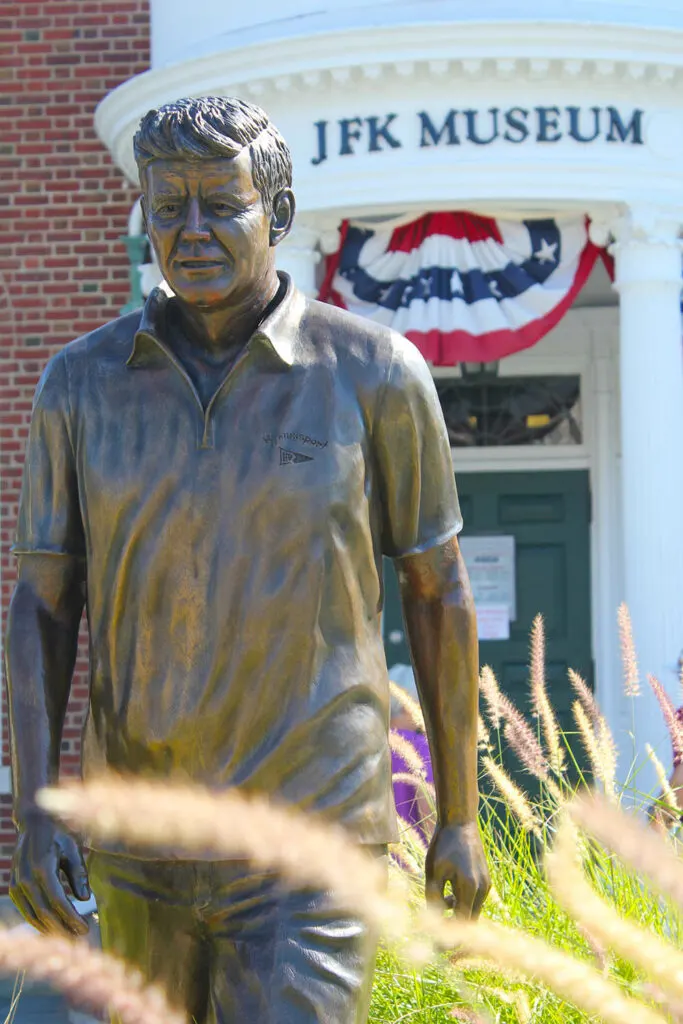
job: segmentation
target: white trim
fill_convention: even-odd
[[[472,472],[526,472],[560,470],[590,469],[591,465],[590,455],[584,446],[503,446],[487,448],[452,448],[453,463],[456,474]]]

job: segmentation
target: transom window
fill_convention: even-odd
[[[524,445],[581,445],[583,438],[580,393],[580,380],[578,376],[486,377],[486,379],[439,379],[435,381],[452,447],[478,447]]]

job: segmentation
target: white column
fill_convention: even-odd
[[[677,705],[681,703],[676,667],[683,644],[683,364],[681,310],[681,251],[678,239],[681,216],[664,216],[656,210],[631,208],[615,227],[616,287],[620,296],[621,470],[623,514],[624,595],[631,614],[644,694],[636,700],[636,742],[639,755],[648,741],[670,766],[670,747],[663,720],[646,680],[647,673],[656,675]],[[657,784],[649,767],[635,783],[640,790]]]
[[[309,297],[315,297],[318,292],[317,266],[321,259],[321,254],[318,247],[319,237],[318,232],[304,225],[295,223],[290,233],[277,247],[276,252],[277,268],[289,274],[296,286]]]
[[[620,663],[616,622],[616,610],[623,595],[621,515],[621,484],[617,459],[616,442],[619,435],[619,407],[617,385],[617,369],[618,349],[610,344],[611,338],[593,338],[592,380],[593,396],[591,447],[592,452],[591,483],[593,498],[593,519],[591,533],[591,552],[594,585],[593,596],[594,648],[596,675],[596,696],[619,748],[622,779],[627,776],[632,744],[627,740],[631,722],[626,720],[623,690],[620,680]]]

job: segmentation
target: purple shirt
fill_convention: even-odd
[[[394,779],[393,786],[397,813],[402,819],[411,824],[419,826],[422,820],[422,814],[418,802],[419,788],[417,784],[413,784],[406,781]],[[426,782],[433,783],[433,777],[430,753],[427,738],[424,734],[411,730],[397,729],[396,732],[409,742],[415,749],[422,762],[426,775]],[[392,750],[392,776],[410,771],[409,767],[400,755]]]

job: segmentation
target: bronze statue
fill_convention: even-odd
[[[477,640],[472,598],[457,540],[461,522],[448,439],[430,372],[415,347],[390,330],[305,298],[275,266],[275,248],[291,228],[294,211],[290,150],[262,110],[237,99],[181,100],[147,113],[134,140],[148,233],[172,297],[158,288],[140,311],[126,315],[69,344],[50,361],[36,390],[17,531],[18,581],[10,609],[6,649],[11,718],[17,847],[11,897],[35,928],[81,934],[86,926],[63,892],[61,870],[78,897],[88,896],[88,878],[79,846],[35,806],[35,792],[57,778],[61,735],[84,603],[89,623],[91,692],[82,758],[85,777],[104,770],[261,791],[339,823],[380,857],[396,836],[388,745],[389,691],[381,631],[382,555],[395,559],[415,671],[433,757],[439,819],[427,859],[427,895],[448,901],[447,882],[460,914],[478,915],[490,884],[477,827]],[[361,923],[330,910],[324,892],[284,892],[276,878],[256,874],[243,862],[175,861],[172,854],[98,848],[88,851],[88,872],[98,904],[104,946],[136,963],[199,1022],[350,1022],[364,1019],[373,963],[373,941]]]

